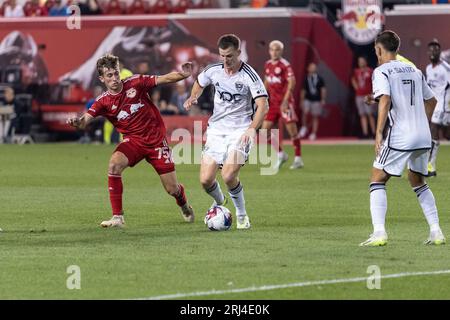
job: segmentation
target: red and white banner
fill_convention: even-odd
[[[381,30],[384,22],[384,18],[382,12],[382,0],[342,0],[342,11],[338,16],[337,26],[342,26],[345,37],[355,44],[362,45],[368,44],[374,41],[376,37]]]

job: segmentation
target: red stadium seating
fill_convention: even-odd
[[[132,4],[127,9],[126,13],[129,14],[144,14],[148,13],[148,4],[146,1],[140,0],[134,0]]]
[[[173,1],[172,4],[171,13],[185,13],[188,8],[190,8],[190,1],[188,0],[178,0],[176,4],[173,4]]]
[[[171,8],[170,5],[167,0],[157,0],[155,4],[154,5],[150,7],[150,13],[155,14],[165,14],[170,13]]]
[[[9,1],[5,0],[0,7],[0,16],[3,16],[4,14],[5,9],[6,7],[9,3]]]
[[[122,4],[121,4],[119,0],[112,0],[107,2],[105,7],[103,9],[103,13],[107,15],[119,15],[124,13],[125,11]]]
[[[199,0],[195,1],[193,6],[191,7],[194,8],[198,9],[207,8],[213,8],[213,1],[211,0]]]
[[[38,16],[48,16],[48,11],[49,9],[44,5],[45,6],[41,6],[38,4],[30,2],[32,1],[28,1],[24,4],[23,9],[26,17],[27,16],[35,17]]]

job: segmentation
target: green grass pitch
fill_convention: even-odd
[[[145,161],[123,173],[124,205],[127,227],[120,230],[101,229],[98,224],[110,216],[106,171],[112,146],[65,144],[0,146],[0,237],[0,299],[131,299],[183,293],[203,292],[327,280],[367,277],[367,266],[378,265],[382,275],[450,269],[450,246],[429,247],[422,244],[428,235],[428,227],[417,200],[405,177],[391,179],[387,187],[388,199],[387,229],[391,240],[385,248],[361,248],[357,245],[366,239],[371,231],[369,205],[368,180],[373,159],[373,145],[303,146],[305,168],[291,172],[288,167],[293,157],[292,148],[287,147],[291,158],[276,176],[261,176],[258,165],[246,165],[241,173],[252,229],[243,231],[234,229],[226,232],[210,232],[201,221],[212,200],[203,192],[198,180],[199,165],[177,165],[177,176],[186,188],[188,198],[196,211],[196,221],[193,225],[184,223],[173,198],[165,193],[154,170]],[[381,279],[381,290],[368,290],[364,281],[214,295],[185,297],[189,299],[450,299],[450,273],[389,279]],[[438,177],[428,180],[437,202],[442,229],[448,238],[450,230],[450,183],[450,146],[441,146],[438,162]],[[78,265],[81,271],[81,289],[70,290],[66,287],[67,267]],[[228,207],[234,212],[231,202]]]

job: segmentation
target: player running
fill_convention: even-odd
[[[290,169],[295,169],[302,168],[304,165],[301,155],[301,143],[298,134],[297,122],[298,118],[294,106],[294,101],[293,92],[295,85],[295,78],[290,63],[282,57],[284,45],[281,41],[275,40],[269,44],[269,52],[271,59],[265,63],[265,76],[264,83],[270,97],[270,107],[263,123],[262,128],[268,130],[268,137],[271,142],[274,149],[278,151],[278,159],[274,169],[279,170],[284,162],[288,161],[288,155],[283,150],[281,145],[276,137],[272,137],[272,128],[278,124],[280,117],[285,122],[286,128],[291,138],[295,153],[295,157]]]
[[[430,153],[428,168],[428,176],[436,176],[436,160],[440,143],[439,141],[440,131],[445,131],[450,124],[450,65],[446,62],[440,59],[441,49],[439,42],[435,39],[428,44],[428,50],[429,58],[431,63],[426,67],[426,77],[429,85],[436,95],[437,104],[432,116],[431,121],[432,147]]]
[[[229,194],[236,209],[237,223],[237,229],[250,229],[250,222],[246,211],[243,187],[238,176],[241,167],[248,158],[257,130],[261,125],[268,108],[267,92],[261,79],[252,67],[240,60],[240,40],[236,35],[227,34],[220,37],[218,41],[219,54],[223,62],[209,65],[200,73],[192,88],[191,95],[183,106],[188,110],[194,105],[206,86],[213,85],[215,89],[213,113],[208,122],[207,137],[202,156],[200,172],[200,181],[204,189],[214,200],[213,204],[224,205],[225,198],[216,179],[217,170],[222,167],[221,175],[228,188]],[[255,112],[253,100],[257,107]]]
[[[409,170],[408,175],[409,182],[416,194],[430,228],[430,236],[425,243],[437,245],[445,243],[445,238],[440,228],[437,208],[433,194],[423,178],[427,175],[428,152],[431,147],[431,136],[428,121],[436,104],[436,100],[421,71],[406,63],[396,60],[396,54],[400,45],[400,39],[397,34],[392,31],[383,31],[375,41],[375,49],[379,65],[374,71],[373,78],[373,88],[374,98],[379,100],[379,109],[375,143],[376,158],[373,164],[370,187],[370,209],[374,231],[368,240],[362,242],[359,246],[382,246],[387,244],[388,237],[385,228],[385,219],[387,208],[387,199],[385,185],[391,176],[401,176],[406,164]],[[383,131],[389,117],[389,126],[386,138],[383,142]]]
[[[67,123],[79,129],[84,129],[94,117],[103,116],[109,120],[124,137],[123,142],[118,145],[110,158],[108,173],[108,187],[113,215],[111,219],[101,223],[101,227],[124,227],[124,212],[122,208],[122,198],[123,188],[121,174],[128,167],[133,167],[143,159],[150,163],[159,175],[163,186],[168,193],[176,199],[176,203],[180,208],[185,221],[194,222],[194,213],[186,198],[183,185],[178,183],[170,149],[165,139],[166,133],[165,125],[157,108],[150,99],[147,91],[158,85],[177,82],[190,76],[192,71],[192,63],[183,63],[181,72],[172,72],[161,76],[149,75],[135,75],[121,81],[119,77],[119,58],[109,54],[100,58],[97,62],[97,69],[100,81],[105,85],[107,91],[98,97],[89,110],[82,116],[68,119]]]

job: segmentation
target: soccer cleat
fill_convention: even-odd
[[[291,170],[295,169],[302,168],[304,167],[304,163],[303,163],[302,159],[296,159],[290,167]]]
[[[181,206],[181,212],[183,217],[185,221],[190,223],[194,222],[194,218],[195,218],[193,209],[190,205],[186,203],[182,208]]]
[[[106,228],[111,227],[117,227],[121,228],[125,226],[125,223],[123,215],[113,215],[113,216],[111,219],[101,222],[100,226]]]
[[[317,136],[315,133],[311,133],[309,136],[309,140],[313,140],[311,141],[316,140]]]
[[[308,132],[308,131],[307,127],[302,126],[300,130],[299,136],[301,137],[299,138],[304,138]]]
[[[245,216],[238,216],[236,220],[237,220],[237,229],[249,229],[251,227],[250,223],[249,218],[246,214]]]
[[[428,164],[428,172],[427,176],[430,177],[437,176],[437,174],[436,170],[430,161]]]
[[[278,157],[276,164],[274,165],[274,169],[277,170],[279,170],[284,163],[288,160],[288,154],[287,154],[283,152],[283,153],[282,157]]]
[[[446,240],[441,230],[436,230],[438,231],[431,232],[429,237],[424,243],[424,244],[429,245],[441,245],[446,243]]]
[[[376,232],[370,235],[369,239],[359,244],[359,246],[373,246],[371,247],[380,246],[385,246],[387,243],[388,238],[387,233],[382,231],[383,232]]]

